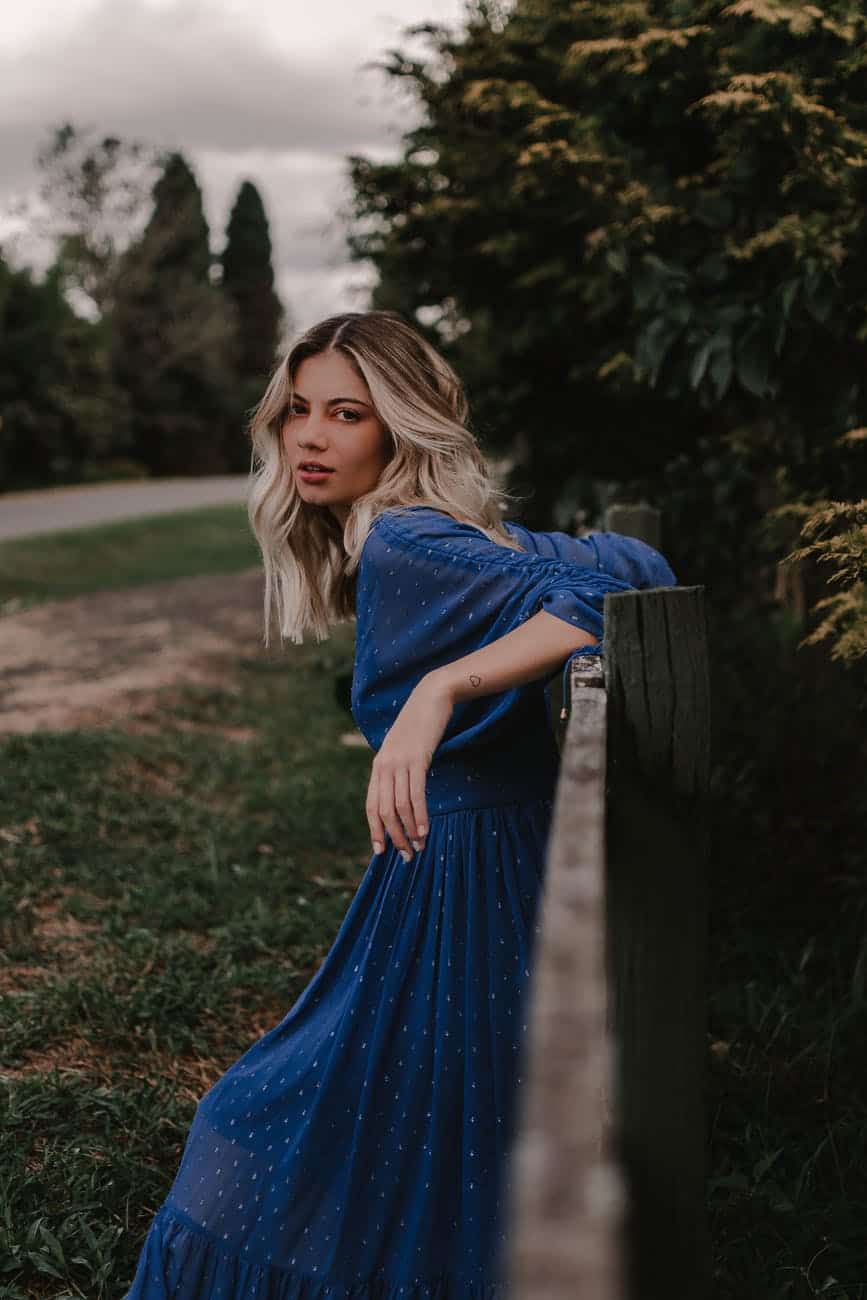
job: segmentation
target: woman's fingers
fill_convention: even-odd
[[[374,854],[380,854],[384,852],[385,842],[385,828],[379,812],[379,788],[380,780],[377,768],[373,766],[371,772],[365,808]]]
[[[400,778],[398,769],[381,773],[380,786],[380,813],[395,846],[408,861],[413,852],[398,810],[398,801],[405,802],[398,792]]]
[[[417,842],[417,833],[413,808],[410,792],[410,774],[408,768],[403,767],[396,770],[394,778],[395,804],[396,810],[400,818],[404,832],[410,842]]]
[[[383,850],[376,845],[382,843],[383,831],[387,831],[397,849],[409,860],[414,852],[422,850],[427,832],[427,812],[425,798],[425,769],[422,764],[393,766],[384,764],[379,766],[374,763],[368,793],[366,811],[375,853]]]
[[[385,765],[379,766],[374,762],[366,809],[376,852],[383,851],[376,847],[376,842],[382,842],[385,831],[389,834],[396,848],[412,855],[408,843],[395,809],[394,784],[394,770]],[[379,832],[375,836],[374,827]]]
[[[410,768],[409,772],[410,792],[414,815],[416,838],[421,848],[424,837],[427,833],[428,820],[426,804],[425,786],[426,770],[420,763]]]

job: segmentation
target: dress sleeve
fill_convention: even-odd
[[[544,557],[560,559],[606,573],[640,589],[677,585],[677,580],[666,558],[656,549],[642,540],[614,532],[603,531],[591,533],[584,537],[574,537],[561,531],[533,531],[516,522],[508,522],[507,527],[526,548]]]
[[[357,638],[362,650],[353,691],[375,707],[366,732],[375,749],[406,697],[425,673],[498,639],[542,610],[589,632],[598,640],[576,653],[600,652],[605,593],[631,589],[631,584],[595,569],[498,545],[473,525],[461,523],[433,508],[417,507],[378,516],[364,544],[357,597]],[[519,687],[496,696],[465,701],[457,706],[451,724],[466,736],[477,726],[486,730],[514,705]]]

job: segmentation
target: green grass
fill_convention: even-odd
[[[370,858],[363,808],[370,754],[339,742],[353,722],[334,702],[334,677],[352,666],[352,634],[339,628],[329,643],[287,648],[284,659],[244,660],[226,689],[167,688],[150,715],[136,716],[136,728],[8,736],[0,753],[5,778],[0,793],[0,1045],[0,1298],[84,1296],[91,1300],[123,1294],[151,1215],[168,1189],[198,1097],[248,1045],[285,1015],[324,958]]]
[[[260,557],[244,506],[231,504],[203,508],[0,542],[0,612],[10,612],[42,601],[109,589],[119,589],[176,577],[236,572],[255,565]]]
[[[863,1300],[867,1295],[867,1257],[864,1228],[867,1217],[867,1140],[863,1086],[863,1047],[867,1018],[864,990],[865,908],[840,909],[835,916],[804,916],[799,924],[775,914],[772,900],[738,893],[725,899],[719,886],[712,916],[712,980],[709,1021],[714,1044],[708,1092],[708,1128],[711,1158],[708,1200],[716,1266],[715,1300],[738,1300],[747,1295],[770,1300],[803,1300],[820,1295],[830,1300]]]
[[[129,1282],[146,1229],[174,1174],[197,1099],[237,1056],[290,1009],[332,942],[370,856],[363,805],[370,755],[339,744],[352,719],[335,707],[332,681],[352,664],[351,632],[343,627],[328,644],[288,647],[282,659],[241,659],[225,688],[167,688],[134,727],[8,737],[0,743],[0,1285],[0,1300],[117,1298]],[[867,1300],[867,1140],[862,1065],[867,1016],[867,907],[863,885],[863,839],[846,804],[831,819],[827,792],[792,807],[787,777],[770,808],[761,763],[774,770],[785,755],[813,755],[829,695],[817,688],[814,720],[803,698],[793,714],[788,691],[755,652],[755,674],[745,675],[737,645],[731,662],[744,699],[717,673],[720,707],[743,750],[723,735],[713,827],[708,1083],[709,1211],[715,1259],[713,1300]],[[93,568],[80,576],[82,534],[26,544],[17,565],[0,546],[0,565],[42,600],[59,573],[92,589],[114,583],[111,537],[126,529],[125,582],[245,566],[242,512],[223,508],[87,531]],[[825,764],[846,790],[862,767],[857,752],[832,748]],[[844,718],[833,715],[821,736],[844,736]],[[776,713],[761,698],[775,685]],[[227,541],[219,519],[239,528]],[[782,731],[790,714],[803,730]]]

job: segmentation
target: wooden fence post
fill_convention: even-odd
[[[530,1000],[527,1083],[521,1098],[507,1274],[519,1300],[708,1300],[710,1253],[705,1217],[705,1128],[703,1095],[706,1060],[707,797],[709,780],[709,681],[703,587],[674,587],[607,594],[605,601],[605,655],[575,659],[570,672],[570,711],[562,746]]]
[[[709,1252],[705,1215],[705,1136],[703,1095],[706,1058],[707,797],[709,777],[709,686],[703,587],[678,587],[619,593],[605,597],[605,660],[609,737],[606,897],[606,942],[611,1018],[616,1042],[615,1078],[616,1152],[627,1186],[627,1293],[631,1300],[704,1300],[709,1290]]]
[[[642,540],[657,549],[661,549],[661,537],[662,523],[660,510],[646,503],[632,504],[615,503],[607,507],[605,514],[605,531],[616,532]]]

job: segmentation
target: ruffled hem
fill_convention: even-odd
[[[172,1208],[162,1206],[152,1221],[140,1255],[135,1279],[123,1300],[507,1300],[508,1290],[505,1282],[472,1282],[452,1274],[400,1284],[380,1274],[349,1285],[267,1263],[247,1261],[228,1250]]]

